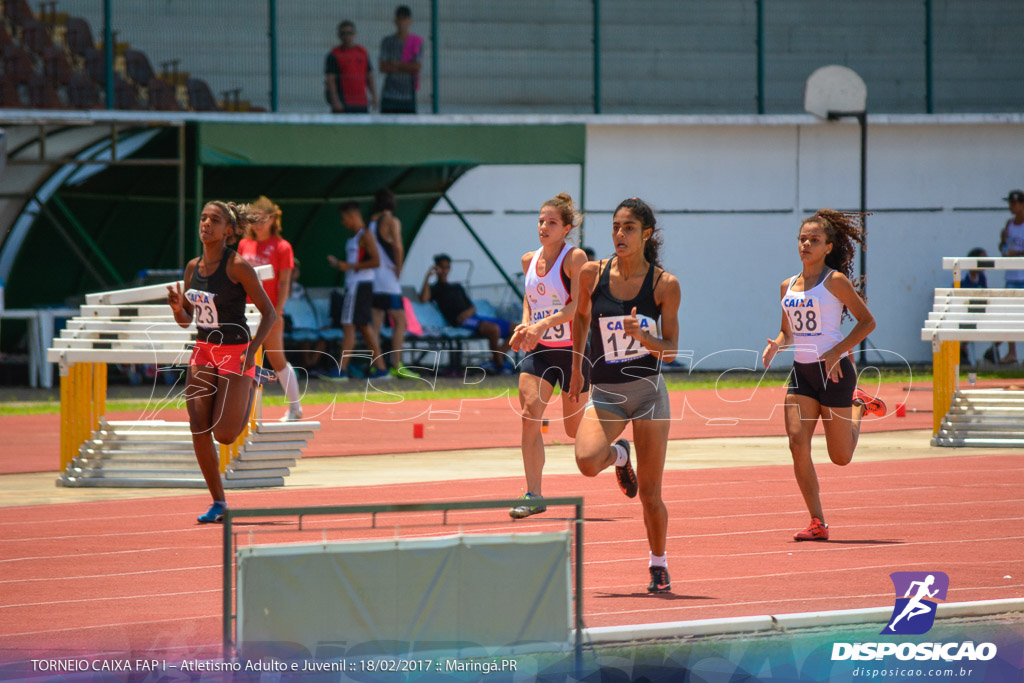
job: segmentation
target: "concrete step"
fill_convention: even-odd
[[[103,477],[94,477],[84,478],[65,475],[56,479],[56,484],[63,487],[130,488],[163,488],[206,489],[206,484],[202,477],[169,479],[131,478],[110,479]],[[284,476],[266,476],[268,477],[234,480],[227,480],[223,483],[226,489],[265,488],[284,486]]]
[[[1024,438],[1016,439],[993,439],[966,437],[951,436],[947,437],[941,436],[932,437],[931,444],[935,446],[968,447],[1013,448],[1024,448]]]

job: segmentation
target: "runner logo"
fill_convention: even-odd
[[[926,633],[933,626],[937,607],[936,600],[946,600],[949,583],[949,577],[943,572],[895,572],[889,575],[893,582],[896,596],[895,603],[891,618],[881,634],[917,635]]]

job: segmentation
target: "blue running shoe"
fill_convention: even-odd
[[[265,368],[262,366],[256,366],[255,379],[257,386],[261,386],[265,384],[276,382],[277,378],[276,372],[270,369]]]
[[[197,519],[199,523],[217,523],[222,521],[224,513],[227,509],[226,502],[216,500],[205,514],[199,516]]]
[[[509,516],[514,519],[521,519],[533,515],[545,512],[547,508],[543,501],[543,496],[537,495],[528,492],[521,497],[526,503],[509,509]]]
[[[387,369],[382,369],[373,367],[368,375],[368,379],[382,381],[395,379]]]
[[[347,370],[335,368],[326,372],[319,373],[319,378],[325,380],[335,382],[344,382],[349,380],[350,376]]]

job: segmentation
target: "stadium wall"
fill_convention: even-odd
[[[489,166],[476,168],[457,182],[449,194],[509,273],[521,273],[520,256],[536,246],[536,213],[542,201],[565,189],[585,202],[584,242],[602,255],[610,254],[610,214],[621,198],[640,196],[655,206],[664,235],[664,264],[680,278],[683,289],[680,344],[708,369],[752,365],[766,338],[779,328],[778,284],[799,270],[795,236],[801,219],[821,206],[853,210],[859,208],[859,129],[855,123],[824,123],[807,116],[747,117],[615,117],[587,118],[587,161],[582,173],[577,166]],[[931,307],[932,288],[949,285],[951,274],[941,269],[941,257],[965,254],[975,246],[996,254],[1000,230],[1010,216],[1002,199],[1010,189],[1024,186],[1024,171],[1019,152],[1024,146],[1024,115],[892,116],[871,116],[868,137],[868,218],[867,283],[869,303],[879,325],[869,340],[875,347],[892,352],[884,361],[930,362],[930,347],[919,340],[921,325]],[[505,287],[489,286],[502,280],[454,216],[439,205],[427,220],[410,250],[402,283],[418,288],[435,252],[443,250],[474,262],[471,284],[481,294],[495,292],[510,311],[517,305]],[[1001,286],[1002,276],[992,275],[992,285]],[[747,353],[720,353],[728,349],[748,349]]]

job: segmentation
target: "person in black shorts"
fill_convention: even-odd
[[[594,476],[614,464],[619,488],[629,497],[640,496],[649,547],[650,593],[671,591],[666,552],[668,512],[662,498],[662,482],[671,416],[667,389],[661,371],[662,364],[676,359],[679,330],[678,313],[681,297],[679,281],[658,265],[661,238],[652,209],[642,200],[633,198],[622,201],[613,213],[612,234],[615,255],[610,259],[587,262],[581,269],[577,308],[573,323],[573,363],[570,396],[579,397],[584,384],[583,362],[591,363],[591,393],[583,421],[576,435],[575,452],[578,468],[585,476]],[[617,438],[632,423],[637,460],[637,473],[631,465],[629,441]],[[583,358],[588,331],[591,346],[589,361]]]
[[[504,319],[477,314],[477,309],[461,284],[448,282],[448,278],[451,268],[451,257],[446,254],[436,254],[434,258],[434,265],[426,273],[420,292],[420,300],[423,304],[434,300],[448,324],[454,327],[461,327],[487,339],[492,354],[493,362],[482,364],[483,369],[490,374],[515,374],[515,369],[507,360],[508,341],[512,326],[510,322]],[[431,286],[430,279],[436,277],[435,283]]]
[[[381,261],[376,239],[366,226],[357,201],[347,201],[340,205],[339,212],[342,224],[351,234],[346,243],[346,259],[342,262],[332,254],[327,256],[328,264],[346,274],[346,286],[340,319],[344,334],[339,371],[320,375],[325,379],[336,380],[348,380],[351,376],[349,367],[356,342],[355,335],[357,328],[372,353],[368,378],[380,381],[393,379],[387,369],[372,323],[373,287],[376,269]]]
[[[856,244],[863,241],[859,215],[822,209],[802,222],[798,238],[798,252],[803,267],[800,273],[782,282],[780,292],[782,311],[781,331],[774,339],[769,338],[762,354],[763,365],[768,369],[780,349],[791,347],[794,352],[794,362],[785,403],[785,424],[797,482],[811,517],[810,525],[793,536],[796,541],[827,541],[830,531],[821,506],[818,481],[811,456],[811,439],[819,418],[823,426],[829,457],[833,463],[843,466],[851,462],[859,437],[860,423],[865,412],[884,417],[886,408],[883,402],[857,388],[858,374],[848,354],[875,329],[875,320],[851,280]],[[842,319],[849,312],[858,323],[845,336],[840,329]]]
[[[514,507],[508,512],[512,518],[523,518],[546,511],[541,488],[545,454],[542,429],[544,411],[558,385],[562,388],[562,418],[566,434],[574,439],[583,416],[582,404],[586,402],[589,389],[589,372],[585,378],[581,393],[574,401],[567,390],[572,368],[572,321],[575,311],[579,273],[587,258],[582,250],[566,243],[567,236],[581,222],[570,195],[563,193],[543,203],[540,209],[537,228],[541,248],[523,255],[521,263],[525,277],[522,323],[515,328],[510,343],[512,350],[528,352],[520,367],[518,394],[522,413],[522,451],[527,487],[523,504]]]
[[[203,246],[203,254],[187,263],[183,280],[185,286],[168,287],[167,301],[179,326],[187,328],[195,321],[199,335],[189,362],[185,395],[195,455],[213,500],[210,510],[197,518],[200,523],[220,522],[227,507],[215,440],[222,444],[231,444],[239,437],[251,413],[257,369],[254,356],[276,322],[276,312],[253,267],[231,247],[243,236],[247,227],[256,217],[247,213],[246,207],[214,200],[205,205],[200,216],[200,240]],[[256,334],[251,335],[244,316],[247,295],[262,314]]]

